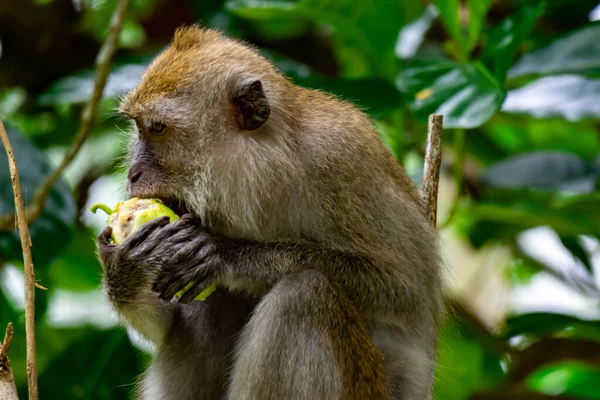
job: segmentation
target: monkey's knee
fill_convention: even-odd
[[[353,306],[343,293],[321,272],[314,270],[305,270],[287,277],[274,286],[257,307],[251,320],[247,325],[237,348],[237,357],[231,380],[230,399],[309,399],[320,400],[341,399],[345,400],[371,398],[384,399],[389,398],[381,358]]]

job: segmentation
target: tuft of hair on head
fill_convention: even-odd
[[[218,31],[201,27],[198,23],[193,25],[183,26],[176,29],[172,45],[176,49],[182,51],[194,48],[211,41],[218,39],[221,35]]]

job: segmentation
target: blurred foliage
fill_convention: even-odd
[[[521,287],[544,273],[597,306],[600,295],[597,252],[600,233],[600,194],[597,187],[600,168],[600,27],[596,0],[538,0],[493,2],[489,0],[378,1],[358,0],[132,0],[94,133],[77,162],[51,192],[45,213],[30,226],[38,281],[50,289],[36,294],[39,373],[41,398],[82,399],[127,399],[150,353],[111,321],[95,321],[93,317],[57,321],[73,312],[82,296],[92,296],[92,304],[100,303],[100,269],[95,254],[95,236],[100,228],[84,216],[90,189],[123,173],[116,165],[124,147],[123,123],[112,114],[119,96],[134,87],[151,58],[167,44],[176,26],[197,21],[257,45],[287,76],[299,85],[328,91],[358,104],[371,115],[397,159],[418,179],[422,166],[427,118],[432,112],[445,114],[444,171],[460,171],[457,200],[448,227],[477,250],[499,243],[510,249],[512,259],[508,265],[497,265],[511,287]],[[0,6],[0,37],[3,51],[0,60],[0,114],[9,129],[26,201],[30,201],[35,190],[74,137],[83,105],[92,91],[94,54],[105,36],[116,0],[39,0]],[[441,333],[435,397],[439,400],[538,398],[600,399],[599,378],[600,317],[585,318],[546,310],[508,315],[492,329],[461,306],[453,310]],[[22,399],[26,392],[23,296],[13,282],[19,282],[20,244],[14,231],[0,233],[0,328],[11,320],[16,326],[11,358]],[[523,234],[540,227],[549,228],[569,262],[536,256],[523,242]],[[3,151],[0,157],[0,215],[14,209],[6,158]]]

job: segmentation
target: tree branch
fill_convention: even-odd
[[[31,252],[31,239],[29,234],[24,203],[23,201],[18,172],[15,160],[10,142],[2,121],[0,119],[0,136],[7,155],[11,177],[13,190],[17,221],[23,255],[25,281],[26,325],[27,359],[27,367],[29,398],[31,400],[38,400],[36,360],[35,325],[35,312],[34,303],[35,281],[35,275]]]
[[[5,400],[18,400],[17,392],[13,374],[8,357],[8,354],[12,340],[13,334],[13,326],[11,322],[7,325],[4,341],[0,345],[0,399]]]
[[[79,130],[72,144],[66,152],[62,161],[45,180],[37,190],[32,203],[27,212],[26,219],[30,222],[38,218],[44,209],[47,196],[66,168],[75,158],[91,132],[96,118],[97,110],[110,70],[111,61],[118,46],[119,36],[128,6],[130,0],[120,0],[115,9],[110,23],[109,32],[96,58],[96,76],[92,96],[82,114],[82,122]],[[15,226],[15,213],[7,215],[0,216],[0,230]]]
[[[442,129],[443,115],[433,114],[429,116],[428,125],[428,130],[427,147],[425,156],[424,175],[421,191],[421,203],[429,219],[434,227],[436,226],[437,216],[437,200],[442,152],[442,147],[441,143],[442,137]]]

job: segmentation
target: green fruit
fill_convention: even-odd
[[[106,205],[97,203],[90,207],[90,211],[95,212],[100,209],[108,214],[107,223],[112,229],[112,233],[111,238],[113,243],[118,244],[122,243],[123,241],[140,227],[154,219],[160,217],[168,216],[172,223],[180,218],[173,211],[157,199],[146,199],[132,198],[126,201],[117,203],[114,209],[112,209]],[[195,299],[203,301],[216,289],[214,283],[198,295]],[[179,299],[196,282],[191,282],[181,291],[176,294]]]
[[[145,199],[133,198],[126,201],[117,203],[114,210],[103,204],[95,204],[90,207],[90,211],[95,213],[98,208],[108,214],[107,223],[112,229],[112,241],[117,244],[121,243],[136,230],[141,226],[150,221],[158,217],[169,216],[172,223],[180,218],[176,214],[159,200],[153,199]]]

